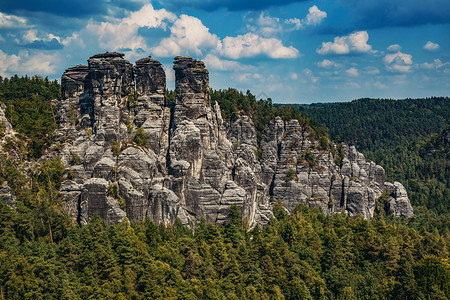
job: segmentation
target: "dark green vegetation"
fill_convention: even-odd
[[[39,158],[42,155],[44,150],[51,142],[50,135],[57,127],[54,108],[51,102],[52,99],[57,99],[60,95],[60,86],[56,80],[52,82],[39,76],[29,77],[22,77],[14,76],[9,79],[0,77],[0,101],[6,105],[6,109],[5,113],[11,124],[22,136],[23,146],[27,148],[29,157]]]
[[[71,226],[58,207],[57,202],[48,195],[39,199],[20,203],[17,214],[1,202],[0,207],[0,297],[7,299],[21,298],[54,299],[142,299],[146,298],[223,299],[446,299],[450,296],[450,266],[448,260],[449,240],[435,230],[429,232],[421,223],[416,223],[418,231],[404,224],[404,220],[387,220],[376,218],[369,222],[361,218],[351,219],[344,215],[325,216],[318,210],[299,205],[290,216],[286,216],[279,203],[275,203],[275,218],[266,226],[248,231],[237,207],[231,207],[229,223],[222,226],[198,222],[191,230],[177,222],[171,226],[156,225],[148,221],[130,225],[126,222],[107,227],[100,218],[94,218],[85,226]],[[42,189],[48,183],[39,180]],[[51,174],[55,175],[56,168],[52,165]]]
[[[62,200],[58,190],[65,175],[62,163],[57,159],[29,165],[2,154],[0,158],[0,186],[7,182],[16,198],[16,210],[11,209],[0,198],[0,299],[178,299],[373,299],[446,299],[450,298],[449,225],[448,218],[423,208],[416,208],[416,215],[409,219],[376,216],[371,222],[358,218],[352,219],[342,214],[326,216],[316,209],[299,205],[290,216],[286,215],[280,202],[274,202],[274,218],[265,227],[249,230],[247,220],[242,218],[236,206],[231,207],[228,224],[212,225],[201,221],[189,228],[180,224],[179,219],[172,225],[156,225],[147,220],[132,225],[127,222],[107,227],[101,219],[95,217],[85,226],[73,225],[62,207]],[[10,144],[24,158],[34,158],[44,151],[50,135],[55,128],[50,99],[58,95],[60,86],[37,77],[32,79],[14,78],[2,80],[1,101],[8,105],[7,115],[21,135],[20,142],[22,146]],[[229,120],[242,113],[252,116],[260,134],[262,129],[274,116],[279,115],[286,119],[294,117],[314,131],[318,139],[322,138],[324,147],[328,147],[326,129],[290,107],[274,108],[270,101],[258,101],[249,92],[245,95],[232,89],[224,91],[212,91],[212,98],[221,104],[224,117]],[[316,163],[310,153],[305,152],[304,158],[312,167]],[[117,185],[110,185],[109,192],[112,197],[118,197]],[[437,138],[424,143],[434,145],[432,150],[444,151],[437,146]],[[33,86],[38,92],[27,92],[27,86]],[[120,143],[115,143],[115,153],[120,153]],[[75,154],[72,158],[75,164],[80,160]],[[9,82],[17,82],[9,88]],[[53,93],[45,94],[47,88]],[[432,151],[424,146],[423,151]]]
[[[428,98],[426,99],[387,100],[361,99],[346,103],[303,105],[293,106],[300,111],[316,119],[320,124],[324,124],[328,127],[331,138],[355,145],[359,151],[363,152],[367,158],[374,161],[385,168],[388,181],[399,181],[404,185],[414,206],[425,206],[430,210],[439,213],[450,213],[450,144],[443,141],[450,122],[450,98]]]

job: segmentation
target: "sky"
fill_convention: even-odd
[[[349,101],[360,98],[387,98],[396,99],[438,96],[450,96],[450,0],[280,0],[276,1],[262,0],[158,0],[154,1],[134,0],[40,0],[24,0],[20,1],[0,0],[0,76],[7,77],[14,75],[37,75],[59,80],[65,69],[80,64],[86,64],[89,57],[105,51],[120,51],[132,63],[141,58],[150,56],[162,62],[166,71],[168,89],[174,89],[173,57],[184,54],[204,61],[210,73],[210,86],[215,89],[235,88],[244,91],[249,90],[259,98],[271,97],[276,103],[301,103]]]

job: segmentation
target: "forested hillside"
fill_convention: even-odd
[[[50,134],[57,128],[55,117],[54,107],[51,102],[52,99],[57,99],[60,95],[60,91],[61,87],[57,81],[49,81],[48,78],[44,78],[37,76],[31,77],[18,77],[17,75],[10,78],[2,78],[0,75],[0,101],[4,103],[6,107],[5,113],[9,121],[16,131],[21,134],[21,146],[26,148],[24,153],[31,157],[39,158],[45,149],[51,142]]]
[[[315,119],[318,123],[327,125],[332,139],[356,145],[357,149],[365,154],[367,158],[374,161],[386,169],[387,180],[399,181],[406,187],[413,205],[418,206],[422,205],[438,213],[448,213],[450,204],[450,144],[446,138],[450,117],[450,98],[428,98],[426,99],[387,100],[373,99],[361,99],[346,103],[302,105],[293,105],[300,111]]]
[[[59,97],[59,84],[39,77],[27,78],[12,77],[1,81],[0,100],[7,105],[6,115],[20,135],[16,140],[10,139],[4,146],[5,153],[0,156],[0,191],[4,192],[7,183],[16,201],[12,209],[0,198],[0,299],[275,299],[446,299],[450,298],[449,225],[447,217],[422,208],[415,210],[416,215],[409,219],[386,217],[381,213],[368,222],[361,217],[351,218],[344,213],[326,217],[318,208],[312,209],[304,205],[298,205],[290,216],[286,214],[280,201],[274,201],[274,218],[264,227],[249,228],[236,206],[232,206],[225,225],[207,224],[203,219],[190,227],[185,226],[177,219],[173,225],[155,224],[148,220],[132,223],[126,220],[119,224],[108,226],[98,217],[92,218],[86,226],[73,225],[63,208],[59,187],[65,175],[60,159],[46,160],[37,159],[51,142],[51,135],[56,126],[51,99]],[[223,105],[222,115],[228,120],[243,112],[253,118],[259,132],[274,115],[297,119],[311,128],[318,139],[328,141],[326,128],[290,107],[275,108],[270,101],[257,101],[251,93],[244,94],[232,89],[212,92],[212,99]],[[433,168],[437,177],[440,165],[449,160],[447,144],[442,144],[442,135],[423,136],[418,144],[406,144],[405,155],[417,148],[420,155],[431,155],[441,162]],[[425,173],[429,166],[424,165],[421,170]],[[401,162],[401,155],[392,164]],[[323,147],[334,148],[327,142]]]

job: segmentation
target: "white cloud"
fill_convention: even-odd
[[[290,78],[293,80],[297,80],[298,78],[298,74],[294,73],[290,73]]]
[[[56,65],[59,61],[59,57],[54,55],[50,55],[43,53],[31,54],[27,51],[22,51],[17,55],[9,55],[0,50],[0,76],[11,76],[15,74],[23,75],[28,74],[28,75],[41,74],[50,74],[55,72]]]
[[[387,54],[384,58],[385,65],[387,70],[392,71],[404,73],[412,71],[411,70],[411,66],[413,62],[412,59],[412,55],[403,53],[401,52],[396,52],[398,53]]]
[[[314,84],[318,82],[319,80],[319,78],[315,76],[314,76],[313,72],[309,69],[304,69],[303,72],[304,78],[304,82],[310,82]]]
[[[431,63],[424,63],[420,65],[422,68],[427,69],[438,69],[442,67],[450,64],[449,62],[443,63],[440,59],[436,59]]]
[[[317,25],[321,23],[327,16],[327,13],[324,11],[320,11],[316,5],[313,6],[309,8],[309,12],[305,19],[303,23],[306,25]]]
[[[335,62],[331,60],[325,59],[324,60],[317,63],[318,66],[322,68],[330,68],[335,67],[333,68],[338,68],[342,67],[342,65]]]
[[[246,57],[250,57],[264,54],[272,58],[295,58],[299,56],[299,51],[291,46],[287,47],[283,45],[281,41],[275,38],[264,38],[252,33],[247,33],[247,34],[234,37],[228,37],[224,38],[219,48],[219,53],[230,58],[235,59]]]
[[[202,48],[215,48],[220,47],[220,40],[215,34],[211,34],[206,26],[197,18],[186,15],[181,15],[179,19],[178,18],[170,29],[171,33],[170,37],[163,39],[160,44],[152,49],[152,53],[157,56],[161,56],[165,57],[183,54],[186,53],[194,53],[197,55],[202,55]]]
[[[131,25],[137,25],[138,27],[157,28],[161,28],[165,29],[167,25],[167,21],[174,22],[176,19],[176,15],[164,9],[155,10],[151,4],[144,5],[139,11],[134,12],[127,17],[123,19],[123,23]]]
[[[316,50],[317,53],[322,55],[331,54],[338,54],[361,53],[366,53],[372,50],[372,46],[367,44],[369,37],[367,31],[360,31],[350,34],[349,36],[337,37],[334,38],[334,42],[323,42],[321,48]]]
[[[24,18],[13,15],[8,15],[1,12],[0,13],[0,28],[22,28],[27,27],[27,20]]]
[[[438,50],[440,46],[439,45],[439,44],[434,43],[430,41],[428,41],[424,46],[423,48],[426,50],[430,51],[434,51]]]
[[[397,44],[393,44],[394,45],[390,45],[388,48],[387,46],[387,51],[390,52],[396,52],[401,51],[402,47],[401,46]]]
[[[208,54],[203,60],[206,65],[207,69],[226,70],[236,70],[236,71],[244,69],[244,66],[239,63],[239,62],[228,60],[223,60],[212,54]]]
[[[358,77],[359,75],[359,73],[357,69],[353,67],[348,69],[345,72],[350,76],[354,77]]]
[[[304,27],[305,26],[316,26],[320,24],[327,16],[327,14],[325,11],[321,11],[316,5],[313,5],[313,6],[309,8],[307,16],[301,20],[297,18],[294,18],[286,20],[285,21],[286,24],[293,24],[294,26],[293,30],[296,30]]]
[[[243,73],[238,76],[238,80],[242,82],[243,82],[255,79],[259,80],[263,78],[260,74],[256,73]]]
[[[148,49],[145,39],[138,33],[139,28],[159,28],[166,29],[168,23],[172,22],[176,19],[176,15],[163,9],[155,10],[151,4],[146,4],[138,11],[134,12],[122,19],[112,19],[107,22],[96,22],[92,20],[81,31],[73,33],[71,36],[61,41],[64,46],[69,46],[73,48],[86,49],[86,45],[98,45],[104,50],[115,50],[127,48],[136,51],[140,49]]]
[[[284,31],[280,23],[280,19],[278,18],[263,15],[265,14],[262,11],[257,18],[247,17],[245,19],[247,23],[247,29],[263,36],[272,36],[278,33]]]
[[[38,31],[34,29],[26,31],[22,36],[22,39],[20,43],[25,44],[33,43],[34,42],[38,41],[49,42],[55,39],[59,42],[61,42],[61,38],[58,36],[54,35],[50,33],[50,34],[44,33],[46,34],[39,34],[39,37],[38,35]]]

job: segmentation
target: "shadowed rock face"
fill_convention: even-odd
[[[151,96],[157,94],[162,94],[163,96],[166,86],[166,78],[165,73],[160,62],[156,60],[149,58],[144,58],[136,61],[135,71],[136,75],[136,90],[139,95],[144,95]],[[164,105],[164,103],[156,103],[160,105]]]
[[[61,186],[65,208],[74,221],[84,225],[96,213],[110,224],[120,222],[125,216],[133,222],[148,217],[155,222],[173,223],[177,217],[187,225],[203,216],[210,222],[225,222],[231,204],[236,204],[251,225],[266,223],[272,215],[270,199],[281,199],[288,211],[300,203],[321,207],[326,214],[345,210],[351,215],[362,215],[366,218],[372,218],[379,196],[387,185],[392,193],[388,203],[391,211],[398,216],[409,216],[413,214],[405,189],[398,183],[393,184],[384,183],[384,169],[372,162],[366,162],[363,155],[353,147],[343,147],[344,157],[340,166],[336,165],[331,152],[318,150],[318,143],[297,120],[285,121],[278,117],[267,126],[259,146],[263,151],[263,158],[260,162],[255,154],[258,144],[252,120],[245,115],[230,124],[223,122],[218,104],[211,106],[209,94],[209,76],[203,62],[187,57],[176,57],[174,62],[176,102],[172,109],[165,105],[165,74],[161,64],[152,58],[139,59],[134,66],[124,59],[122,54],[113,52],[94,55],[88,61],[88,66],[79,66],[66,70],[62,78],[64,100],[59,104],[58,117],[59,127],[57,136],[62,148],[59,156],[66,167],[68,178]],[[145,133],[145,145],[138,145],[133,142],[138,128]],[[303,157],[306,151],[315,159],[313,165],[299,158]]]

